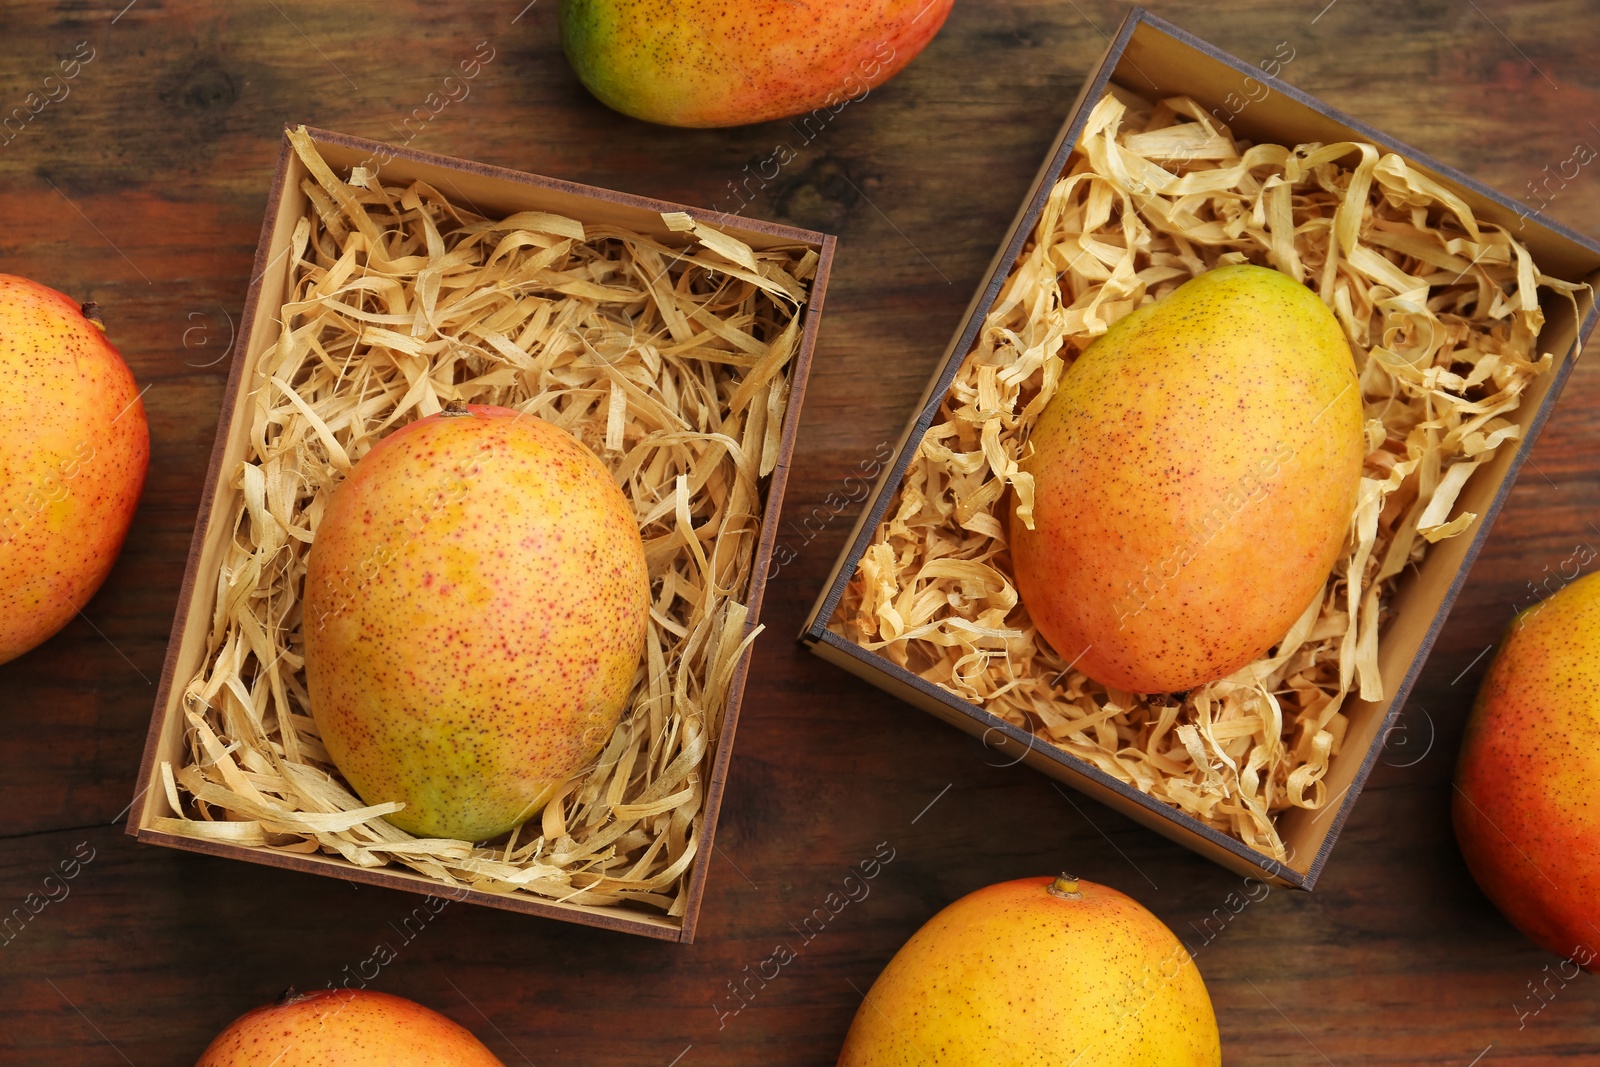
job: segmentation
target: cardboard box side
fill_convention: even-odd
[[[758,626],[803,406],[820,329],[822,307],[836,249],[836,238],[824,237],[808,306],[800,312],[805,316],[801,339],[792,365],[790,390],[776,464],[768,479],[759,544],[752,571],[745,633]],[[740,710],[754,650],[753,644],[741,656],[730,684],[728,700],[702,812],[700,840],[689,878],[687,903],[680,939],[683,943],[693,942],[713,851],[716,825],[724,795]]]
[[[1576,311],[1562,299],[1546,301],[1547,320],[1539,338],[1540,349],[1553,349],[1558,359],[1551,372],[1534,381],[1516,415],[1523,434],[1516,448],[1504,448],[1468,482],[1456,504],[1456,515],[1468,510],[1478,514],[1473,535],[1441,541],[1394,596],[1391,626],[1382,636],[1381,672],[1386,679],[1401,678],[1382,702],[1357,701],[1347,713],[1352,724],[1343,748],[1366,753],[1361,762],[1334,759],[1325,782],[1337,814],[1319,832],[1311,829],[1328,811],[1291,810],[1280,817],[1279,828],[1286,842],[1303,855],[1315,855],[1307,874],[1313,886],[1353,805],[1384,746],[1384,740],[1396,721],[1493,526],[1575,366],[1579,353],[1600,321],[1593,291],[1584,295]],[[1599,271],[1589,277],[1589,285],[1600,288]],[[1401,657],[1410,648],[1408,661]]]
[[[542,900],[531,897],[492,893],[461,887],[453,888],[416,873],[397,868],[370,869],[357,866],[340,857],[312,856],[198,840],[153,829],[141,829],[138,834],[139,841],[217,857],[236,859],[282,869],[327,876],[410,893],[484,905],[499,909],[554,918],[599,928],[638,934],[659,940],[678,941],[680,931],[676,923],[643,912]]]
[[[682,212],[713,225],[759,250],[796,245],[820,248],[828,235],[795,227],[716,212],[539,175],[383,143],[349,135],[307,127],[325,160],[337,170],[365,163],[374,165],[386,182],[423,180],[448,198],[455,199],[486,217],[502,217],[518,211],[543,210],[579,219],[587,224],[625,228],[675,246],[690,244],[693,236],[668,229],[660,214]]]
[[[948,345],[896,445],[894,463],[881,472],[848,537],[846,550],[840,555],[808,616],[799,639],[812,646],[822,635],[904,476],[915,450],[907,445],[921,440],[977,336],[1011,269],[1029,240],[1052,187],[1052,178],[1063,169],[1089,115],[1084,103],[1104,90],[1120,52],[1137,24],[1130,13],[1085,82],[1067,119],[1058,133],[1021,206],[969,304],[954,337]]]
[[[306,200],[297,187],[304,170],[285,143],[276,166],[241,319],[243,323],[222,399],[219,422],[177,604],[134,797],[125,828],[132,835],[160,815],[172,815],[165,790],[157,781],[159,763],[177,761],[184,733],[183,693],[205,654],[204,643],[216,597],[216,576],[224,541],[232,535],[232,526],[227,520],[237,496],[228,474],[243,456],[231,445],[229,431],[250,398],[243,384],[260,351],[275,340],[275,324],[284,299],[285,279],[281,258],[289,246],[295,220],[304,214]]]

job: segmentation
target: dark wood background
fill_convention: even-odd
[[[809,541],[797,524],[900,430],[1087,71],[1126,9],[1108,0],[961,0],[945,30],[902,76],[844,111],[809,144],[784,123],[721,131],[655,129],[609,112],[586,95],[562,61],[552,0],[452,3],[0,1],[0,112],[9,112],[84,40],[96,57],[0,156],[0,267],[104,305],[111,335],[144,385],[154,445],[149,483],[123,557],[105,589],[59,637],[0,670],[0,912],[9,912],[73,854],[94,856],[56,901],[0,949],[0,1061],[14,1065],[189,1064],[220,1027],[287,986],[323,987],[388,944],[398,955],[372,985],[432,1005],[473,1029],[509,1065],[830,1064],[867,985],[902,941],[943,904],[992,881],[1070,869],[1134,894],[1192,944],[1239,879],[1024,768],[811,657],[792,641],[855,516],[841,512]],[[699,205],[733,207],[728,184],[788,142],[797,155],[746,213],[840,234],[841,244],[798,444],[782,540],[798,553],[769,589],[697,944],[683,947],[464,905],[450,907],[409,943],[396,927],[417,897],[141,845],[124,836],[118,819],[129,802],[198,500],[280,130],[289,121],[396,141],[398,124],[483,40],[495,50],[465,100],[448,105],[411,143],[426,149]],[[1588,975],[1533,998],[1558,963],[1509,928],[1470,880],[1450,834],[1448,785],[1464,715],[1497,634],[1529,590],[1586,545],[1600,549],[1600,366],[1581,362],[1495,530],[1314,895],[1277,891],[1232,919],[1196,955],[1215,1005],[1228,1064],[1526,1064],[1600,1061],[1600,979]],[[1286,80],[1519,198],[1584,144],[1600,148],[1600,7],[1591,0],[1157,2],[1158,13],[1249,61],[1293,47]],[[803,948],[793,927],[883,841],[895,853],[870,890]],[[1600,164],[1589,164],[1548,202],[1554,218],[1600,237]],[[728,988],[784,940],[800,954],[740,1012]]]

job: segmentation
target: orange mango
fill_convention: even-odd
[[[1513,619],[1486,674],[1466,728],[1453,789],[1453,821],[1462,853],[1474,878],[1507,919],[1538,944],[1588,970],[1600,972],[1600,698],[1600,574],[1592,573],[1566,586]]]
[[[1175,692],[1228,676],[1267,652],[1320,594],[1343,546],[1353,516],[1365,450],[1363,406],[1350,347],[1333,315],[1312,291],[1277,271],[1250,264],[1212,269],[1120,319],[1077,357],[1031,431],[1019,465],[1034,481],[1031,521],[1014,512],[1010,522],[1012,564],[1018,590],[1031,619],[1056,652],[1101,684],[1137,693]]]
[[[641,658],[650,600],[647,566],[635,510],[600,460],[570,433],[538,418],[500,407],[463,405],[411,423],[373,446],[335,491],[316,530],[305,582],[306,671],[311,709],[327,751],[350,785],[368,804],[404,803],[389,821],[413,834],[481,841],[507,831],[539,811],[560,784],[595,758],[626,710]]]
[[[145,414],[133,376],[88,305],[81,306],[62,293],[22,278],[0,274],[0,664],[17,657],[57,633],[90,600],[109,574],[130,528],[148,468],[149,436]]]

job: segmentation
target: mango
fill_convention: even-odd
[[[651,0],[562,0],[558,17],[564,50],[579,79],[602,103],[625,114],[651,122],[686,127],[722,127],[807,114],[797,131],[810,140],[842,109],[897,74],[933,39],[947,17],[954,0],[857,0],[851,3],[799,3],[789,0],[681,0],[666,5]]]
[[[628,705],[643,646],[650,603],[648,572],[635,510],[601,461],[571,434],[536,417],[493,406],[455,405],[396,431],[372,447],[335,490],[316,529],[308,560],[303,624],[310,709],[330,758],[367,804],[404,803],[389,820],[412,834],[482,841],[508,831],[537,812],[564,781],[594,760]]]
[[[1035,877],[996,884],[967,895],[933,916],[893,957],[859,1007],[838,1060],[839,1067],[1067,1067],[1219,1067],[1220,1040],[1210,999],[1197,966],[1172,932],[1140,904],[1114,889],[1063,874],[1055,879]]]
[[[252,1010],[228,1026],[203,1052],[195,1067],[504,1067],[503,1063],[463,1026],[413,1001],[380,992],[361,989],[329,989],[302,995],[290,988],[276,1003]]]
[[[1509,626],[1488,669],[1467,724],[1455,776],[1453,823],[1462,854],[1474,879],[1507,919],[1536,943],[1592,972],[1600,972],[1600,698],[1600,573],[1590,573],[1519,614]]]
[[[1310,290],[1277,271],[1249,264],[1212,269],[1117,321],[1073,362],[1030,433],[1019,465],[1035,485],[1031,521],[1014,509],[1010,524],[1011,561],[1018,591],[1032,621],[1056,652],[1103,685],[1136,693],[1178,692],[1230,675],[1267,652],[1320,594],[1344,544],[1355,508],[1364,454],[1363,405],[1351,351],[1334,316]]]
[[[62,293],[23,278],[0,274],[0,664],[16,658],[56,634],[82,609],[107,578],[131,525],[148,468],[149,434],[140,394],[129,368],[108,339],[93,305],[80,305]]]

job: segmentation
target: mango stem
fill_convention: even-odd
[[[1083,894],[1079,889],[1079,881],[1077,877],[1063,873],[1058,875],[1047,888],[1047,892],[1054,896],[1064,899],[1073,900],[1079,900],[1083,898]]]

